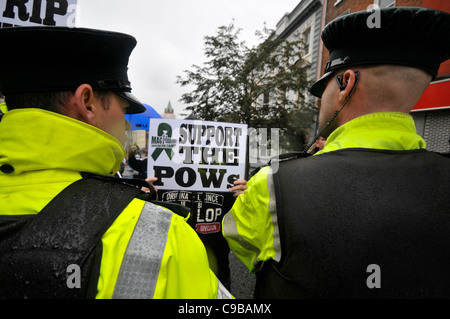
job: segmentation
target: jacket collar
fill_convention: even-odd
[[[337,128],[328,138],[324,149],[314,154],[317,155],[341,149],[350,148],[365,148],[394,150],[407,150],[426,149],[426,144],[422,137],[417,134],[416,128],[412,116],[404,113],[390,112],[379,112],[365,115],[354,119]]]

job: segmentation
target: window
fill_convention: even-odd
[[[308,55],[310,53],[310,49],[311,33],[311,28],[309,27],[303,32],[304,50],[305,55]]]
[[[373,3],[377,5],[381,8],[384,8],[391,7],[395,6],[395,0],[375,0],[375,3]]]

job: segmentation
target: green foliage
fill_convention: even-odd
[[[257,33],[261,43],[254,47],[248,48],[245,43],[239,41],[240,30],[232,23],[228,26],[222,26],[218,28],[216,36],[205,36],[205,55],[207,60],[202,67],[193,64],[192,70],[186,70],[184,77],[179,76],[177,82],[183,87],[193,87],[192,91],[184,94],[180,101],[187,105],[184,110],[204,120],[244,123],[253,128],[279,128],[283,147],[294,150],[300,149],[306,141],[305,135],[312,121],[313,107],[305,101],[304,94],[311,84],[307,80],[306,67],[300,67],[302,60],[303,44],[301,40],[291,41],[275,38],[274,32],[265,28]]]

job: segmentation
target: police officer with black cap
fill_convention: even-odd
[[[196,234],[186,222],[186,213],[174,205],[169,207],[155,200],[155,192],[145,193],[141,191],[142,187],[153,188],[148,183],[132,180],[122,180],[112,177],[117,171],[125,155],[124,149],[126,121],[124,115],[142,112],[146,109],[132,94],[127,72],[129,57],[136,44],[135,38],[121,33],[79,28],[41,27],[19,27],[0,29],[0,91],[4,94],[8,110],[0,122],[0,298],[213,298],[230,296],[210,269],[205,248]]]
[[[255,296],[262,298],[441,298],[450,296],[450,245],[448,238],[450,227],[450,159],[440,154],[427,151],[425,141],[418,135],[410,112],[438,71],[440,64],[450,58],[450,14],[430,9],[410,7],[379,9],[380,25],[375,29],[369,22],[372,11],[357,12],[335,19],[324,28],[321,38],[331,54],[323,77],[312,86],[311,93],[321,99],[319,119],[320,136],[327,138],[326,146],[314,155],[300,154],[294,159],[277,162],[277,166],[265,167],[247,183],[248,189],[238,197],[230,213],[224,216],[223,228],[230,247],[257,277]]]

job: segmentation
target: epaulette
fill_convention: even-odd
[[[277,158],[279,162],[291,160],[300,158],[304,158],[312,156],[312,155],[303,151],[301,152],[293,152],[282,154],[277,157],[271,159],[270,162],[271,164],[272,160],[277,160]]]
[[[136,198],[153,203],[153,204],[164,207],[170,210],[174,213],[184,218],[188,217],[190,213],[190,209],[178,204],[167,202],[158,201],[158,196],[157,191],[152,184],[144,180],[140,179],[124,179],[111,176],[98,175],[87,173],[82,173],[83,178],[88,178],[102,180],[106,182],[111,182],[131,186],[135,187],[140,189],[144,187],[150,190],[147,192],[141,192],[136,195]]]
[[[149,189],[146,200],[149,201],[157,199],[157,192],[152,184],[144,180],[138,179],[127,179],[119,178],[114,176],[100,175],[89,173],[82,172],[81,174],[83,178],[89,178],[93,179],[102,180],[106,182],[111,182],[135,187],[140,189],[144,187]]]
[[[296,159],[300,158],[304,158],[312,156],[311,154],[303,152],[293,152],[281,154],[277,156],[271,158],[267,164],[256,168],[252,171],[250,175],[253,176],[260,171],[263,167],[270,166],[276,161],[277,162],[282,162]]]

